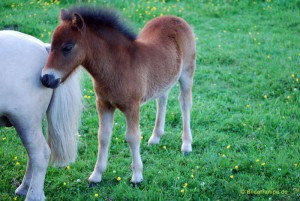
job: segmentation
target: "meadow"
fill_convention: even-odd
[[[98,121],[92,84],[89,76],[83,69],[82,90],[85,105],[80,130],[78,157],[76,162],[65,168],[48,167],[45,183],[45,193],[48,200],[209,200],[300,200],[300,194],[300,17],[300,0],[150,0],[114,1],[100,0],[94,1],[82,0],[81,4],[114,7],[137,34],[148,20],[163,15],[175,15],[183,18],[193,27],[197,44],[197,65],[194,81],[191,123],[193,138],[193,152],[187,156],[183,156],[180,150],[182,125],[180,108],[177,98],[179,94],[178,86],[174,87],[169,96],[166,123],[166,132],[158,146],[148,146],[147,142],[154,126],[156,107],[154,100],[141,108],[141,119],[140,123],[142,135],[141,153],[144,166],[144,181],[140,186],[134,187],[130,184],[131,172],[131,155],[125,139],[125,119],[121,112],[116,112],[107,170],[103,176],[103,181],[94,188],[89,188],[87,179],[93,169],[97,154],[97,137]],[[79,2],[74,0],[61,1],[57,0],[6,0],[0,2],[0,29],[14,29],[34,36],[49,44],[54,29],[59,23],[58,16],[61,8],[66,8]],[[0,128],[0,200],[25,200],[13,193],[22,180],[26,168],[27,154],[14,128]]]

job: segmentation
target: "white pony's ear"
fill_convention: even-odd
[[[78,30],[82,31],[85,30],[86,25],[85,24],[83,19],[81,15],[77,13],[74,13],[72,16],[72,24],[78,28]]]

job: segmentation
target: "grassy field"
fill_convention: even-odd
[[[172,14],[182,17],[194,27],[197,44],[197,64],[193,92],[193,107],[191,121],[193,136],[193,152],[185,158],[180,151],[181,141],[181,114],[177,98],[179,93],[178,85],[172,90],[169,97],[166,124],[166,132],[160,144],[156,146],[147,146],[147,141],[151,135],[155,119],[155,102],[151,102],[141,108],[141,130],[143,136],[141,150],[144,167],[144,181],[140,187],[132,187],[129,181],[131,177],[130,165],[131,161],[129,148],[125,140],[125,119],[121,112],[116,113],[113,135],[108,165],[101,184],[94,188],[88,188],[87,180],[94,167],[97,151],[97,116],[93,88],[88,73],[83,73],[82,88],[86,108],[83,114],[80,135],[78,160],[67,168],[48,167],[45,184],[45,194],[49,200],[300,200],[300,194],[300,14],[300,0],[191,0],[105,1],[82,1],[88,4],[115,7],[137,33],[146,22],[156,16]],[[0,29],[15,29],[35,36],[46,42],[50,42],[52,31],[59,22],[58,17],[60,9],[75,4],[74,0],[64,1],[24,0],[26,1],[6,0],[0,2]],[[0,128],[0,200],[24,200],[14,195],[14,191],[22,180],[27,159],[26,153],[17,134],[13,128]]]

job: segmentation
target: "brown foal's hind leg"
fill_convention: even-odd
[[[126,133],[126,140],[129,144],[132,157],[132,169],[133,173],[131,181],[134,184],[138,184],[142,182],[143,178],[142,172],[143,168],[143,166],[140,154],[140,148],[141,136],[139,126],[139,111],[140,107],[138,103],[137,104],[133,104],[132,106],[127,108],[124,112],[126,119],[127,126]]]
[[[89,178],[89,187],[93,187],[102,180],[102,173],[106,170],[108,157],[108,151],[111,137],[112,133],[114,114],[115,108],[111,108],[110,106],[102,105],[99,104],[98,108],[99,116],[99,121],[98,142],[98,155],[96,163],[93,172]]]
[[[182,74],[179,80],[180,88],[180,94],[179,99],[182,112],[183,131],[182,136],[182,144],[181,151],[182,151],[184,155],[186,155],[192,151],[192,136],[190,126],[190,115],[192,104],[192,95],[193,75],[194,69],[192,66],[191,68],[183,70]]]
[[[157,109],[155,126],[151,137],[150,138],[148,142],[149,145],[153,144],[157,144],[160,142],[160,138],[163,136],[164,132],[165,124],[166,110],[167,104],[168,92],[167,92],[157,99]]]

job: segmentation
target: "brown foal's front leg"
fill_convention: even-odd
[[[114,114],[115,108],[110,105],[103,103],[98,103],[99,122],[98,141],[98,155],[94,170],[90,177],[89,176],[90,187],[92,187],[96,184],[102,181],[102,173],[106,170],[108,157],[108,151],[111,137],[112,133]]]

